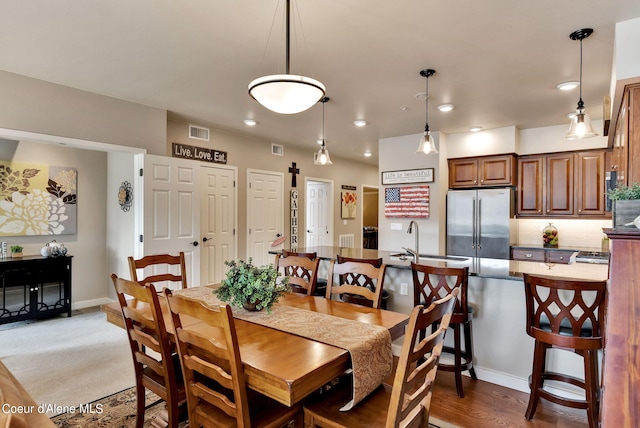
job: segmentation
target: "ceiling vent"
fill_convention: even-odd
[[[209,141],[209,135],[210,131],[208,128],[200,127],[192,125],[189,125],[189,138],[201,140],[205,141]]]
[[[271,147],[271,151],[273,155],[283,156],[284,152],[284,149],[282,145],[273,144],[272,142]]]

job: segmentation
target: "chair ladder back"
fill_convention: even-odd
[[[293,255],[283,256],[277,254],[275,260],[275,267],[283,272],[285,276],[289,276],[289,284],[294,292],[309,295],[314,295],[317,284],[317,278],[320,259],[316,258],[311,259],[307,256],[314,253],[301,253],[303,256]]]
[[[524,278],[527,319],[527,333],[531,336],[546,343],[551,343],[571,349],[601,349],[604,344],[603,332],[606,292],[606,281],[571,280],[525,274]]]
[[[172,294],[171,290],[165,289],[166,295],[175,329],[175,335],[184,373],[187,396],[190,425],[197,426],[214,426],[212,421],[217,421],[222,427],[226,423],[237,423],[238,427],[251,427],[247,393],[236,331],[230,306],[222,303],[219,308],[209,307],[200,302],[191,300]],[[184,316],[197,319],[206,324],[205,328],[198,324],[194,327],[182,324],[182,320]]]
[[[427,426],[429,415],[432,388],[435,378],[446,332],[451,319],[459,289],[455,289],[449,295],[432,303],[426,309],[421,305],[414,307],[408,325],[393,384],[386,424],[387,428],[402,426]],[[440,327],[433,333],[424,339],[420,339],[420,331],[435,323],[439,323]]]
[[[177,256],[167,254],[153,255],[149,255],[137,260],[130,256],[128,258],[131,280],[147,285],[151,283],[160,284],[164,282],[179,283],[181,288],[187,288],[186,264],[185,259],[184,252],[180,252]],[[147,275],[141,277],[137,274],[140,269],[143,275]],[[177,270],[177,273],[173,273],[172,270]]]
[[[332,295],[337,295],[348,294],[360,296],[372,301],[372,308],[380,308],[382,299],[382,292],[384,284],[384,278],[386,270],[386,265],[382,263],[380,267],[374,267],[371,263],[350,261],[343,263],[336,263],[336,261],[332,260],[329,267],[328,284],[326,292],[326,298],[330,300]],[[347,278],[347,274],[352,274],[354,278],[361,277],[366,277],[372,279],[373,289],[356,284],[342,282],[341,278]],[[334,281],[334,275],[338,276],[339,280],[337,284]]]
[[[180,402],[185,399],[180,372],[180,368],[175,366],[172,356],[175,348],[169,339],[157,292],[153,284],[145,285],[118,277],[113,273],[111,276],[121,308],[124,322],[133,358],[138,393],[138,397],[144,397],[140,389],[148,388],[166,401],[169,409],[169,417],[176,425],[178,421]],[[138,418],[144,418],[144,402],[138,404]],[[128,295],[134,299],[127,299]]]

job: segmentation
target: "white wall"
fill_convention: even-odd
[[[145,148],[151,153],[165,155],[166,127],[166,110],[154,108],[51,83],[11,73],[0,71],[0,128],[5,128],[120,145]]]
[[[614,58],[614,68],[616,80],[621,80],[640,76],[640,45],[637,40],[640,40],[640,18],[630,20],[616,23],[615,37]]]
[[[106,233],[106,188],[107,174],[105,153],[30,142],[10,142],[3,139],[0,145],[0,159],[33,164],[66,166],[76,168],[78,176],[77,196],[78,204],[77,235],[2,237],[9,245],[18,244],[24,246],[24,255],[39,255],[42,246],[54,239],[68,248],[68,254],[73,255],[72,266],[72,303],[81,302],[86,306],[94,302],[99,303],[105,296],[105,278],[107,278],[105,237]]]
[[[426,155],[416,153],[421,134],[389,138],[379,140],[379,172],[427,168],[434,168],[434,183],[418,183],[414,185],[430,185],[430,217],[426,219],[415,219],[419,226],[420,252],[425,253],[437,254],[444,250],[444,239],[440,242],[443,235],[445,226],[444,215],[446,207],[445,198],[448,185],[448,174],[446,164],[446,136],[436,132],[432,134],[441,153]],[[414,236],[406,233],[409,223],[412,219],[392,218],[385,218],[384,213],[384,188],[389,187],[399,187],[408,185],[383,186],[380,180],[378,247],[380,250],[401,251],[402,247],[414,248]],[[401,230],[391,230],[391,224],[401,224]]]
[[[598,132],[598,136],[581,140],[566,140],[564,138],[569,128],[569,118],[566,125],[560,125],[520,130],[520,148],[517,153],[521,155],[543,153],[584,150],[589,149],[602,149],[607,147],[608,137],[603,136],[603,120],[592,120],[593,128]]]
[[[519,149],[519,134],[518,129],[513,125],[508,127],[484,130],[477,132],[470,132],[447,134],[447,158],[455,158],[513,153],[517,153]]]

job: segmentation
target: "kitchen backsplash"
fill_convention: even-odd
[[[584,220],[562,219],[521,219],[518,219],[518,245],[523,246],[542,246],[542,231],[550,222],[558,229],[559,243],[559,248],[563,248],[574,247],[578,249],[585,249],[600,250],[602,245],[602,238],[606,236],[602,231],[603,228],[612,228],[612,220]]]

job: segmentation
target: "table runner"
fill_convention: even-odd
[[[239,308],[231,307],[235,318],[258,324],[348,350],[351,356],[353,375],[353,398],[340,410],[349,410],[375,389],[391,374],[393,362],[390,332],[384,327],[360,322],[275,303],[270,313],[263,311],[254,312]],[[174,294],[200,301],[212,306],[219,306],[221,302],[209,287],[195,287],[173,291]]]

